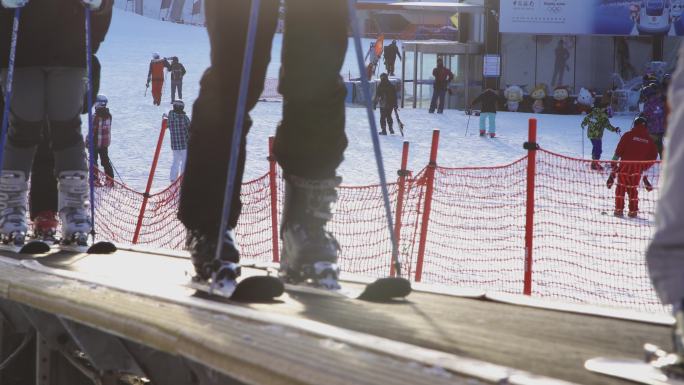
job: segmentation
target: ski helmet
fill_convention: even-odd
[[[175,110],[176,109],[180,109],[180,110],[184,109],[184,102],[180,99],[176,99],[172,104]]]
[[[96,107],[106,107],[108,102],[108,100],[106,96],[102,94],[98,94],[96,98]]]
[[[161,58],[160,57],[159,53],[155,52],[152,55],[153,59],[157,60],[157,59]]]

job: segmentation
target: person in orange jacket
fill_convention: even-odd
[[[161,105],[161,98],[164,80],[164,68],[171,68],[165,58],[161,58],[159,54],[155,52],[149,66],[146,88],[149,88],[150,82],[152,83],[152,87],[153,105]]]

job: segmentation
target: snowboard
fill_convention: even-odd
[[[209,282],[200,280],[192,277],[188,283],[187,286],[201,293],[210,297],[215,296],[237,301],[254,302],[263,302],[270,301],[283,294],[284,290],[283,283],[278,279],[269,275],[270,276],[252,276],[241,279],[231,293],[226,293],[219,290],[215,290]]]
[[[674,356],[667,353],[656,346],[647,343],[644,347],[646,354],[646,360],[622,358],[613,358],[599,357],[590,359],[585,362],[585,368],[590,371],[596,373],[627,380],[637,383],[649,385],[684,385],[684,377],[678,378],[671,377],[662,368],[673,362]]]
[[[291,282],[285,281],[284,286],[286,291],[297,293],[320,295],[349,299],[354,299],[372,302],[388,302],[407,297],[412,291],[410,282],[406,279],[398,277],[387,277],[378,279],[370,283],[364,284],[359,288],[353,288],[340,283],[340,289],[335,290],[318,287],[307,282]],[[262,264],[242,265],[245,267],[268,271],[270,273],[278,271],[274,267]]]

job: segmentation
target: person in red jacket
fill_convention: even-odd
[[[642,173],[653,165],[658,155],[657,147],[649,135],[646,118],[639,116],[635,118],[632,130],[622,136],[617,146],[613,160],[618,162],[614,162],[612,171],[606,185],[611,189],[617,175],[617,184],[615,194],[615,206],[614,215],[621,218],[624,214],[625,194],[629,197],[628,216],[633,219],[638,213],[638,187],[642,179]],[[643,181],[647,191],[651,191],[653,187],[645,175]]]
[[[152,83],[152,87],[153,105],[160,105],[163,86],[164,80],[164,68],[170,68],[169,63],[163,58],[161,58],[159,54],[155,52],[149,66],[146,88],[149,88],[150,82]]]
[[[438,113],[443,113],[445,99],[449,84],[454,79],[454,74],[447,68],[443,65],[443,59],[439,58],[437,60],[437,67],[433,68],[434,84],[433,94],[429,110],[429,113],[434,113],[436,109]]]

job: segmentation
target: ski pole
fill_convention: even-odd
[[[19,25],[21,8],[16,8],[14,15],[11,39],[10,51],[7,74],[4,99],[4,107],[0,137],[0,174],[1,176],[3,166],[4,152],[8,126],[10,109],[10,104],[12,96],[12,87],[15,63],[16,51]]]
[[[469,129],[469,125],[472,114],[472,109],[468,109],[470,110],[470,113],[468,115],[466,127],[465,136],[467,137]]]
[[[401,277],[401,263],[399,259],[398,248],[395,235],[393,230],[394,228],[386,179],[381,150],[377,132],[377,128],[371,104],[371,97],[369,81],[364,70],[364,63],[361,44],[360,30],[356,16],[355,0],[348,0],[347,3],[350,22],[352,29],[357,61],[361,76],[362,88],[369,125],[371,138],[373,145],[383,198],[386,218],[392,247],[392,262],[398,277]]]
[[[230,217],[232,198],[235,186],[235,177],[237,173],[238,156],[240,152],[248,90],[255,44],[260,0],[252,0],[248,22],[248,27],[240,81],[235,119],[225,186],[222,212],[215,257],[216,260],[220,260],[224,244],[224,240],[227,229],[227,222]],[[215,289],[216,280],[212,276],[212,284],[211,291]]]
[[[581,135],[582,149],[582,159],[586,158],[585,157],[585,152],[584,145],[585,147],[584,132],[584,127],[582,127]]]
[[[95,243],[95,208],[94,181],[95,177],[94,172],[95,167],[94,160],[95,149],[94,138],[94,132],[92,112],[92,58],[91,35],[91,11],[89,7],[85,5],[85,43],[87,76],[86,95],[88,112],[88,116],[89,164],[89,185],[90,199],[91,221],[91,232],[93,243]]]

